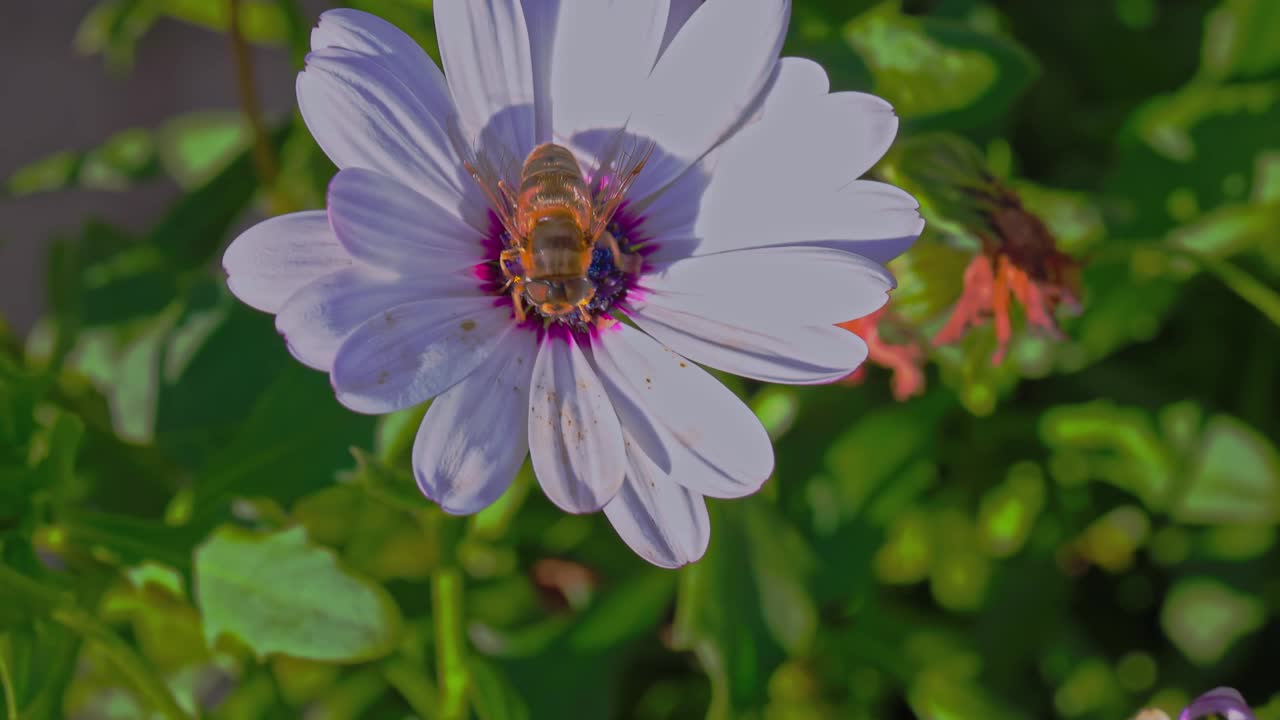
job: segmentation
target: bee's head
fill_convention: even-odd
[[[594,283],[585,277],[562,280],[539,280],[527,281],[524,286],[524,294],[529,303],[536,308],[545,316],[555,318],[566,316],[577,312],[579,307],[584,307],[594,298],[596,291]]]

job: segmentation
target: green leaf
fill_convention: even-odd
[[[499,668],[484,659],[473,655],[467,660],[472,682],[472,699],[476,714],[480,720],[525,720],[530,717],[529,709],[519,694]]]
[[[713,537],[709,550],[700,561],[681,570],[673,638],[677,647],[693,651],[711,682],[712,697],[707,720],[726,720],[750,716],[765,704],[768,679],[773,667],[782,660],[782,654],[772,641],[761,614],[761,589],[748,554],[741,551],[752,542],[744,515],[748,512],[742,505],[762,501],[759,497],[727,504],[710,503]]]
[[[1280,69],[1280,45],[1277,41],[1276,29],[1280,27],[1280,5],[1270,0],[1225,0],[1206,20],[1204,41],[1202,47],[1201,73],[1207,78],[1218,81],[1233,79],[1255,79],[1271,74]]]
[[[1184,491],[1172,512],[1175,517],[1186,522],[1235,524],[1280,522],[1280,459],[1275,448],[1268,439],[1247,425],[1231,417],[1220,415],[1210,419],[1205,428]]]
[[[286,39],[287,29],[286,16],[282,4],[276,0],[242,0],[240,11],[241,32],[247,41],[262,44],[280,44]],[[159,0],[157,4],[159,12],[166,16],[215,31],[225,33],[229,28],[229,4],[225,2],[210,2],[206,0]]]
[[[302,527],[263,536],[224,526],[197,549],[195,555],[196,598],[204,620],[204,634],[210,646],[225,633],[236,637],[261,657],[275,652],[306,659],[336,662],[357,662],[378,658],[390,652],[398,644],[403,624],[396,602],[381,587],[342,568],[331,550],[310,545]]]
[[[210,261],[223,244],[232,225],[248,206],[257,189],[257,179],[251,151],[246,150],[203,185],[182,197],[148,233],[145,241],[167,255],[174,269],[188,269],[201,266]],[[273,151],[277,152],[292,128],[287,126],[271,134]]]
[[[207,182],[250,144],[250,132],[242,113],[231,111],[208,111],[188,114],[171,120],[160,129],[157,140],[159,161],[167,173],[185,188],[197,187]]]
[[[14,197],[75,188],[118,191],[127,189],[135,183],[156,177],[160,168],[157,158],[154,135],[148,130],[137,128],[119,132],[110,138],[101,147],[85,151],[60,151],[12,172],[5,185],[5,193]]]
[[[1011,40],[972,29],[964,24],[933,18],[915,18],[902,13],[899,0],[890,0],[857,17],[844,28],[845,39],[868,66],[874,79],[873,91],[888,100],[902,117],[928,126],[962,128],[980,127],[1002,116],[1039,71],[1032,56]]]
[[[1180,581],[1165,598],[1160,617],[1161,624],[1168,638],[1195,664],[1205,666],[1217,663],[1238,640],[1262,627],[1265,616],[1264,606],[1256,597],[1236,591],[1216,580],[1208,578],[1191,578]]]

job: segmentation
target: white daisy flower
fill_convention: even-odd
[[[857,335],[834,326],[881,308],[894,281],[882,264],[906,249],[923,228],[914,198],[892,186],[857,179],[883,155],[897,131],[897,117],[882,99],[859,93],[830,93],[826,74],[813,62],[779,56],[789,17],[789,0],[558,0],[435,0],[444,74],[408,36],[374,16],[346,9],[326,12],[312,35],[312,51],[296,85],[301,113],[320,146],[340,169],[329,189],[327,210],[273,217],[236,238],[223,258],[230,288],[244,303],[273,314],[296,359],[329,374],[339,402],[359,413],[388,413],[435,399],[421,424],[412,457],[421,490],[450,514],[475,513],[501,496],[527,455],[549,500],[571,514],[603,510],[626,544],[656,566],[676,567],[700,558],[710,537],[704,496],[732,498],[754,493],[773,471],[771,442],[753,412],[700,365],[767,382],[809,384],[837,381],[856,369],[868,352]]]

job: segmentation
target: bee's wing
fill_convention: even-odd
[[[510,183],[518,178],[519,171],[514,156],[509,149],[499,143],[490,143],[486,149],[478,149],[479,143],[472,143],[465,136],[455,115],[449,122],[448,132],[453,145],[463,161],[464,167],[484,193],[492,209],[508,234],[514,242],[518,237],[515,219],[516,200],[512,193]]]
[[[652,141],[628,135],[625,126],[604,146],[592,177],[593,211],[593,225],[590,236],[596,239],[607,226],[654,150],[656,144]]]

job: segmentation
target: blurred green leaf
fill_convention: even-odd
[[[1245,424],[1231,417],[1219,415],[1211,418],[1205,427],[1186,483],[1186,487],[1173,511],[1174,516],[1186,522],[1211,523],[1280,523],[1280,459],[1274,446],[1269,440]]]
[[[1219,661],[1237,641],[1261,627],[1265,616],[1264,608],[1256,598],[1239,592],[1215,580],[1207,578],[1191,578],[1179,582],[1166,596],[1160,616],[1161,624],[1170,640],[1193,662],[1199,665],[1211,665]]]
[[[114,135],[98,148],[86,151],[61,151],[12,172],[5,186],[9,196],[18,196],[76,188],[119,191],[127,189],[135,183],[156,177],[160,169],[153,134],[146,129],[129,129]]]
[[[184,188],[197,187],[207,182],[240,152],[249,147],[250,133],[242,113],[228,111],[210,111],[189,114],[177,117],[165,124],[157,133],[158,158],[166,172]]]
[[[472,702],[479,720],[525,720],[530,717],[529,708],[498,667],[481,658],[473,656],[468,661],[472,682]]]
[[[1270,0],[1224,0],[1209,16],[1206,22],[1202,54],[1201,73],[1211,80],[1255,79],[1272,73],[1280,68],[1280,45],[1277,41],[1277,30],[1280,26],[1280,6]]]
[[[921,126],[963,128],[979,127],[1001,116],[1039,72],[1033,57],[1011,40],[971,29],[963,24],[931,18],[915,18],[902,13],[899,0],[890,0],[855,18],[845,28],[845,39],[868,65],[875,81],[873,91],[893,104],[897,113]]]
[[[267,535],[258,535],[223,527],[195,551],[196,598],[203,616],[205,637],[211,646],[224,632],[235,636],[260,656],[279,653],[301,658],[338,662],[356,662],[380,657],[390,652],[399,640],[403,622],[394,600],[380,587],[341,568],[331,551],[310,544],[302,527]]]

